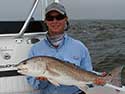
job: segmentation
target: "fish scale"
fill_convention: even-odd
[[[103,78],[101,79],[105,80],[106,84],[105,86],[111,87],[120,90],[125,91],[124,89],[122,89],[119,87],[117,86],[121,86],[121,80],[120,82],[121,76],[121,71],[123,68],[123,66],[119,66],[113,69],[107,76],[103,77],[92,72],[88,71],[85,70],[80,68],[79,66],[73,65],[73,63],[63,61],[53,57],[47,56],[37,56],[25,60],[21,62],[21,63],[17,65],[18,72],[21,74],[27,75],[35,77],[45,77],[53,84],[57,86],[61,85],[59,84],[66,85],[73,85],[77,87],[83,91],[87,91],[87,84],[94,84],[94,81],[98,78]],[[113,83],[113,86],[111,82],[114,82],[115,80],[116,84]],[[116,80],[115,78],[117,78],[117,82]]]

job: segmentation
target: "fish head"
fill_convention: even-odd
[[[25,60],[21,62],[17,65],[17,69],[18,71],[17,72],[21,74],[32,76],[36,77],[41,76],[43,76],[46,70],[46,66],[45,63],[43,63],[40,61],[36,59],[29,59]]]

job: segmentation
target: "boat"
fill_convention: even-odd
[[[28,55],[28,52],[31,46],[35,43],[39,41],[43,38],[46,33],[45,25],[44,24],[42,20],[36,20],[34,19],[36,18],[32,17],[39,3],[41,3],[40,0],[29,0],[30,4],[29,5],[31,8],[28,10],[28,7],[27,10],[30,11],[29,12],[26,19],[20,20],[20,19],[16,21],[16,20],[5,20],[0,21],[0,62],[0,94],[11,93],[17,92],[15,93],[16,94],[19,92],[32,92],[34,91],[31,86],[27,83],[26,78],[17,73],[16,69],[15,69],[9,66],[11,65],[18,64],[20,61],[26,59]],[[21,0],[22,4],[24,4],[25,0]],[[11,5],[12,3],[14,6],[13,1],[9,4]],[[19,5],[20,3],[16,4]],[[15,0],[16,3],[17,0]],[[44,19],[44,17],[41,18]],[[4,1],[7,2],[9,1]],[[44,3],[46,3],[45,1]],[[28,4],[26,5],[28,6]]]
[[[46,0],[29,0],[32,1],[29,5],[31,8],[27,17],[26,20],[16,21],[15,20],[9,21],[8,20],[4,21],[0,21],[0,61],[0,94],[40,94],[39,90],[33,90],[33,89],[27,82],[25,76],[23,76],[18,73],[17,73],[16,69],[14,69],[12,65],[18,64],[21,61],[27,58],[30,47],[35,43],[41,40],[45,37],[46,31],[46,27],[44,23],[43,24],[44,14],[44,10],[46,6],[47,6],[49,2]],[[89,88],[87,94],[117,94],[116,90],[114,88],[103,86],[94,86],[96,87]],[[38,5],[43,5],[41,6],[42,10],[42,19],[38,20],[34,20],[36,19],[32,16],[37,8]],[[119,94],[125,94],[125,92],[121,91],[120,92]],[[53,0],[53,2],[58,2],[59,4],[59,0]],[[25,0],[21,0],[22,2],[26,2]],[[17,0],[15,0],[16,3]]]

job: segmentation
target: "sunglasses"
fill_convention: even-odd
[[[67,15],[65,15],[60,14],[56,16],[46,15],[46,20],[49,21],[54,21],[55,18],[57,21],[63,20],[66,16]]]

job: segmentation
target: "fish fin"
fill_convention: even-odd
[[[79,82],[79,84],[78,82],[76,86],[81,90],[85,92],[88,90],[89,86],[86,84],[92,84],[92,82]]]
[[[87,91],[89,87],[86,85],[81,85],[83,86],[78,86],[79,89],[85,92],[87,92]]]
[[[55,80],[51,78],[48,78],[48,79],[52,84],[56,86],[60,86],[60,84]]]
[[[122,86],[121,81],[121,72],[124,66],[119,66],[115,68],[108,74],[107,75],[105,78],[108,82],[106,82],[116,86],[121,87]]]

